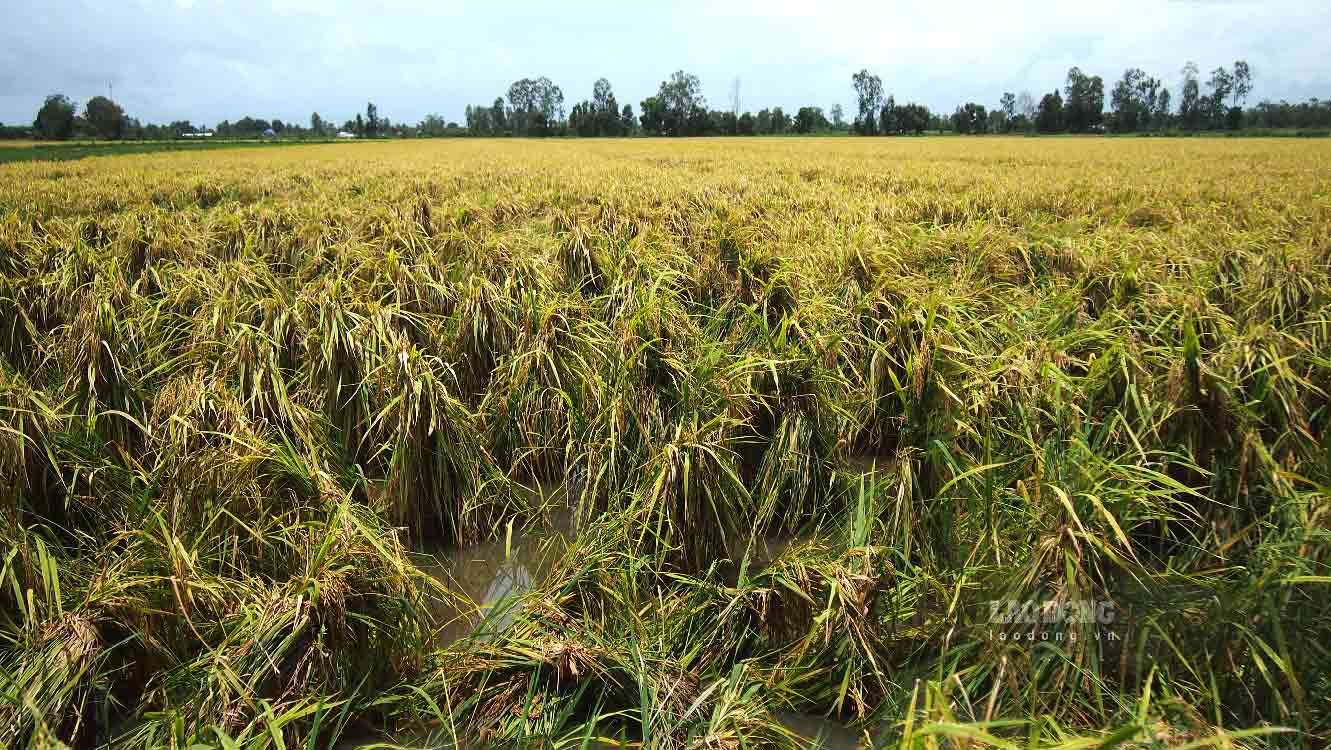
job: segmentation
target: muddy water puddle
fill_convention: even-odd
[[[576,538],[575,513],[570,509],[563,508],[536,523],[504,529],[499,538],[460,549],[446,546],[419,550],[416,554],[417,566],[434,578],[450,593],[433,596],[432,607],[444,626],[440,636],[444,644],[467,637],[483,624],[487,632],[492,634],[504,629],[519,611],[521,597],[539,587]],[[722,571],[733,585],[747,553],[747,572],[751,575],[768,566],[789,548],[811,540],[809,535],[779,535],[757,538],[732,545],[729,562]]]
[[[533,523],[506,525],[493,540],[459,549],[449,546],[417,549],[415,555],[418,566],[437,580],[450,594],[434,595],[432,605],[444,626],[439,635],[442,643],[450,643],[469,636],[486,638],[504,629],[519,611],[522,596],[538,588],[577,537],[576,513],[561,496],[558,488],[543,487],[532,490],[547,498],[559,499],[546,505],[546,513]],[[840,723],[822,717],[781,711],[774,717],[793,733],[807,742],[807,747],[828,750],[850,750],[863,747],[861,734]],[[740,563],[747,556],[749,573],[764,569],[791,547],[810,540],[810,535],[776,535],[749,539],[732,545],[730,552],[736,574]],[[338,747],[375,747],[443,748],[456,747],[445,732],[420,732],[390,737],[370,733],[344,739]],[[597,743],[598,748],[618,747],[613,743]]]
[[[500,530],[497,539],[459,549],[451,546],[420,549],[416,554],[416,564],[451,593],[435,595],[431,604],[435,613],[445,625],[440,635],[442,642],[449,643],[470,635],[483,624],[488,632],[497,632],[509,624],[520,607],[521,597],[539,587],[549,572],[567,550],[576,535],[575,514],[565,503],[550,506],[543,517],[527,525],[511,524]],[[557,489],[543,488],[540,493],[548,497],[559,497]]]
[[[462,549],[442,548],[418,551],[418,565],[451,591],[462,596],[437,597],[433,605],[446,624],[439,636],[444,644],[470,636],[484,638],[503,630],[519,611],[521,597],[539,587],[576,537],[573,513],[565,511],[547,517],[544,522],[506,530],[501,538]],[[361,731],[348,734],[337,744],[338,750],[380,750],[406,748],[413,750],[469,750],[474,747],[467,742],[457,743],[449,730],[389,732]],[[774,714],[777,721],[802,740],[800,746],[815,750],[853,750],[870,747],[862,742],[862,735],[833,719],[785,711]],[[750,571],[761,570],[804,537],[762,537],[747,545],[738,545],[736,560],[748,549]],[[640,747],[640,743],[619,744],[612,741],[593,741],[588,747],[598,750]]]
[[[812,715],[787,712],[776,712],[775,716],[780,723],[793,733],[808,743],[807,747],[822,750],[856,750],[860,748],[869,748],[870,744],[865,744],[863,735],[847,726],[834,720]]]
[[[416,554],[417,564],[453,594],[435,596],[434,611],[446,625],[441,635],[445,644],[470,635],[491,614],[487,628],[498,631],[511,622],[517,610],[517,599],[539,587],[552,567],[577,537],[576,513],[562,484],[542,483],[525,489],[546,512],[537,522],[504,527],[494,540],[462,548],[442,547],[419,549]],[[789,548],[814,539],[810,533],[770,535],[734,541],[728,551],[730,562],[721,566],[722,574],[734,584],[747,555],[747,573],[751,575],[768,566]],[[849,458],[847,472],[872,482],[887,476],[894,467],[889,457],[859,455]]]
[[[516,533],[510,543],[500,542],[473,546],[462,550],[439,550],[429,553],[426,561],[418,563],[423,570],[438,579],[452,594],[435,596],[432,605],[437,616],[446,623],[441,636],[444,642],[454,642],[472,633],[491,612],[496,612],[488,626],[500,629],[510,623],[518,605],[517,600],[537,587],[556,554],[552,551],[560,543],[552,536],[525,530]]]

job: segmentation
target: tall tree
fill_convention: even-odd
[[[897,116],[897,107],[894,97],[889,95],[881,110],[879,118],[879,131],[885,135],[894,135],[901,131]]]
[[[1199,69],[1195,62],[1188,61],[1182,70],[1182,92],[1180,104],[1179,115],[1184,128],[1194,131],[1200,127],[1204,113],[1200,94]]]
[[[1245,104],[1248,96],[1251,92],[1252,86],[1252,69],[1245,60],[1239,60],[1234,63],[1233,77],[1234,91],[1233,89],[1234,104],[1241,107]]]
[[[508,93],[511,125],[514,135],[549,135],[551,128],[563,119],[564,94],[561,89],[545,76],[535,79],[525,78],[515,82],[510,87]]]
[[[317,111],[310,116],[310,128],[315,137],[319,137],[324,135],[325,128],[325,124],[322,118]]]
[[[642,130],[646,133],[652,135],[659,135],[663,133],[665,118],[665,109],[664,104],[658,96],[652,96],[642,101],[640,105],[641,111],[639,118]]]
[[[1232,94],[1234,86],[1234,80],[1232,76],[1222,65],[1212,71],[1206,85],[1211,93],[1205,97],[1204,106],[1211,128],[1224,128],[1227,110],[1226,103]]]
[[[417,134],[428,137],[438,137],[442,136],[447,132],[448,126],[443,117],[437,114],[426,114],[424,119],[417,124]],[[475,111],[485,112],[484,107],[477,110],[471,107],[467,107],[467,111],[471,113],[474,121]]]
[[[805,106],[798,110],[794,126],[797,133],[806,134],[825,129],[827,125],[827,120],[821,108]]]
[[[877,117],[881,106],[883,95],[883,88],[881,80],[878,76],[870,73],[865,68],[852,76],[852,85],[856,93],[858,109],[858,113],[855,123],[856,132],[866,135],[874,135],[877,130]]]
[[[533,92],[534,82],[531,78],[524,78],[512,83],[509,88],[507,94],[510,125],[514,136],[524,136],[529,134],[530,125],[536,106],[536,98]]]
[[[1038,108],[1035,125],[1038,131],[1042,133],[1049,133],[1062,132],[1064,128],[1064,106],[1062,98],[1057,90],[1042,97]]]
[[[594,82],[592,103],[598,111],[606,109],[610,101],[613,97],[613,92],[611,84],[606,78],[603,77]]]
[[[40,138],[52,140],[63,140],[69,138],[73,133],[76,110],[72,101],[62,94],[53,94],[46,97],[44,104],[39,110],[33,124],[34,131]]]
[[[595,82],[589,112],[584,112],[584,117],[590,115],[593,121],[593,134],[599,136],[615,136],[620,134],[621,128],[621,114],[610,83],[604,76]]]
[[[843,129],[845,125],[843,108],[839,102],[831,107],[830,112],[832,126],[837,130]]]
[[[589,100],[574,105],[569,114],[568,121],[569,131],[580,137],[592,137],[597,135],[595,109]]]
[[[1103,80],[1098,76],[1087,76],[1076,66],[1069,70],[1065,86],[1063,106],[1065,123],[1068,129],[1074,132],[1087,132],[1098,127],[1103,121],[1104,97]]]
[[[1159,108],[1158,102],[1164,90],[1162,82],[1155,77],[1142,75],[1137,82],[1135,94],[1139,109],[1139,128],[1146,129],[1158,125],[1161,121],[1157,116]]]
[[[1005,92],[1000,99],[1000,110],[1003,116],[1002,125],[1003,132],[1010,132],[1016,119],[1017,113],[1017,96],[1011,92]]]
[[[1037,104],[1032,94],[1028,91],[1022,91],[1017,95],[1016,106],[1017,112],[1029,122],[1034,122],[1037,112]]]
[[[92,98],[86,103],[84,117],[99,137],[110,139],[119,139],[123,132],[125,124],[125,115],[121,107],[107,97],[98,96]]]
[[[910,103],[903,105],[895,105],[893,118],[900,133],[921,135],[929,126],[933,117],[928,108],[923,105]]]
[[[771,131],[772,112],[765,108],[756,113],[754,124],[754,132],[757,134],[765,134]]]
[[[668,80],[661,83],[657,95],[642,102],[645,117],[651,101],[656,109],[655,117],[660,132],[669,136],[700,135],[705,131],[707,121],[706,102],[701,91],[701,82],[697,76],[678,70]],[[648,123],[644,120],[644,128]]]
[[[1122,78],[1116,83],[1111,93],[1112,128],[1117,132],[1134,132],[1147,126],[1154,111],[1159,85],[1157,80],[1147,75],[1138,67],[1125,70]]]
[[[469,134],[479,136],[492,135],[494,131],[492,120],[493,110],[487,105],[479,105],[477,106],[468,106],[464,111],[464,121]]]
[[[377,108],[373,102],[367,103],[365,121],[365,135],[368,137],[376,137],[380,129],[380,121]]]
[[[746,112],[737,119],[737,135],[748,136],[754,135],[755,131],[755,117],[750,113]]]
[[[989,122],[987,112],[985,107],[976,103],[970,102],[956,109],[951,119],[953,129],[959,134],[982,134],[987,131]]]
[[[1157,128],[1164,128],[1169,126],[1172,115],[1171,102],[1171,94],[1168,88],[1162,86],[1157,96],[1154,110],[1152,116],[1152,121]]]
[[[616,99],[612,93],[608,99],[605,108],[598,112],[598,128],[601,134],[607,136],[618,136],[622,134],[621,119],[621,113]]]

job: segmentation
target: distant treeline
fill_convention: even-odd
[[[161,140],[204,135],[221,138],[244,139],[265,137],[300,138],[333,138],[340,133],[360,137],[399,137],[425,135],[466,134],[456,123],[446,123],[433,114],[417,126],[403,126],[378,115],[376,106],[370,102],[364,115],[359,114],[340,125],[323,119],[317,112],[312,114],[308,124],[285,122],[279,118],[267,119],[246,116],[234,121],[224,120],[211,127],[186,120],[162,124],[145,124],[125,114],[119,106],[105,97],[95,97],[88,102],[81,113],[69,98],[61,94],[53,94],[47,97],[31,127],[0,126],[0,138],[34,137],[47,140],[90,139],[119,140]]]
[[[829,133],[865,135],[902,135],[949,131],[961,134],[1012,133],[1158,133],[1331,128],[1331,102],[1313,98],[1301,103],[1263,101],[1248,108],[1255,72],[1241,59],[1230,68],[1217,67],[1202,81],[1199,67],[1190,61],[1181,70],[1181,89],[1177,99],[1161,80],[1137,68],[1127,69],[1107,94],[1104,79],[1075,67],[1068,72],[1064,86],[1036,97],[1029,92],[1003,92],[994,108],[973,101],[962,104],[947,116],[918,103],[899,103],[876,74],[864,69],[850,77],[856,104],[855,119],[848,121],[841,107],[803,106],[791,114],[779,107],[752,112],[741,110],[740,81],[733,81],[725,109],[709,108],[699,77],[680,70],[661,83],[657,93],[641,101],[637,113],[631,104],[620,105],[607,78],[596,80],[590,98],[577,102],[566,112],[564,91],[545,76],[516,81],[490,104],[466,106],[462,125],[432,113],[416,124],[397,123],[379,114],[374,104],[339,125],[313,112],[307,125],[245,116],[233,122],[225,120],[210,128],[183,120],[162,125],[140,123],[107,97],[92,97],[80,113],[75,103],[60,93],[47,97],[31,126],[0,126],[0,138],[32,137],[50,140],[77,138],[161,140],[210,134],[219,138],[274,138],[504,136],[532,137],[729,136]]]
[[[1203,89],[1198,66],[1190,61],[1183,67],[1181,92],[1175,109],[1173,95],[1161,80],[1138,68],[1128,68],[1110,90],[1108,109],[1106,103],[1104,79],[1073,66],[1068,72],[1063,89],[1044,93],[1038,101],[1028,92],[1004,92],[996,109],[986,110],[985,106],[971,101],[957,108],[950,118],[951,129],[959,133],[1018,132],[1059,133],[1127,133],[1169,131],[1239,130],[1245,128],[1322,127],[1331,122],[1331,109],[1314,99],[1305,105],[1275,104],[1265,100],[1254,109],[1243,109],[1253,85],[1253,70],[1247,62],[1239,59],[1230,70],[1222,66],[1211,71]],[[864,71],[857,75],[855,85],[861,104],[860,122],[866,119],[866,106],[873,104],[860,77],[870,75]],[[1321,117],[1281,118],[1279,113],[1302,108]],[[870,106],[867,121],[871,130],[873,110]]]
[[[813,106],[801,107],[792,114],[779,107],[761,110],[756,113],[740,111],[738,80],[732,87],[730,108],[723,110],[708,108],[698,76],[678,71],[661,84],[657,94],[641,101],[637,115],[630,104],[619,106],[609,81],[603,77],[595,82],[591,98],[575,103],[565,118],[565,97],[561,89],[547,78],[523,79],[512,84],[505,96],[497,97],[492,104],[468,106],[465,111],[465,124],[468,134],[483,135],[613,137],[636,135],[668,136],[755,135],[849,131],[841,107],[835,104],[828,112]]]

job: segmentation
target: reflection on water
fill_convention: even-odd
[[[544,522],[525,527],[515,525],[502,530],[498,539],[460,549],[447,546],[419,551],[417,566],[434,577],[454,595],[437,595],[432,603],[435,614],[446,624],[441,635],[445,643],[470,635],[488,615],[487,629],[502,629],[510,623],[519,606],[517,600],[540,585],[549,571],[566,549],[574,532],[574,515],[568,508],[560,506],[546,516]],[[555,491],[547,490],[541,494],[551,497]]]
[[[807,540],[809,537],[801,535],[787,535],[783,534],[762,537],[751,540],[746,546],[742,546],[734,550],[735,558],[738,562],[747,552],[751,570],[767,566],[776,559],[789,548]]]
[[[844,725],[832,720],[811,715],[786,712],[777,712],[776,717],[785,727],[808,742],[808,747],[826,750],[856,750],[861,747],[861,735]]]
[[[861,476],[865,479],[874,481],[882,479],[893,472],[896,468],[895,459],[889,456],[880,456],[868,454],[858,454],[847,457],[847,474],[853,477]]]
[[[722,568],[723,575],[729,585],[736,585],[739,579],[740,567],[744,566],[746,576],[751,576],[767,567],[789,548],[812,538],[806,535],[795,535],[781,534],[738,540],[730,546],[729,552],[730,558],[729,564]]]
[[[563,502],[553,501],[543,523],[505,528],[497,539],[460,549],[445,546],[417,551],[417,566],[437,579],[452,595],[434,595],[431,606],[445,625],[440,635],[445,644],[473,634],[484,621],[488,633],[504,629],[514,618],[523,595],[539,587],[576,535],[575,513]],[[790,712],[777,712],[776,717],[781,724],[808,742],[807,747],[828,750],[858,750],[861,746],[861,735],[840,723],[825,718]],[[390,736],[372,732],[356,733],[343,738],[339,748],[396,747],[444,749],[456,747],[449,731],[438,730],[400,732]],[[747,557],[750,575],[767,566],[789,548],[809,540],[809,536],[776,535],[745,540],[732,547],[733,575],[738,574],[739,563]],[[561,497],[559,490],[543,487],[532,490],[546,500]],[[593,742],[592,747],[603,748],[617,747],[615,743]],[[871,465],[859,470],[867,474],[874,472]]]

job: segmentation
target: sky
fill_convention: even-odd
[[[1191,59],[1204,71],[1245,58],[1255,73],[1251,104],[1261,99],[1331,98],[1331,58],[1325,54],[1325,33],[1331,29],[1331,3],[1284,0],[1124,0],[1115,3],[1021,2],[746,0],[660,2],[325,0],[115,0],[5,0],[0,10],[0,124],[30,124],[45,95],[59,91],[79,103],[109,91],[128,113],[146,123],[189,119],[197,125],[250,116],[307,124],[312,111],[340,124],[374,100],[380,113],[396,122],[417,122],[430,112],[461,122],[465,105],[493,102],[516,79],[546,75],[563,89],[567,108],[590,95],[596,78],[609,78],[620,104],[638,105],[677,69],[698,75],[709,105],[728,110],[732,83],[739,78],[742,110],[840,105],[853,117],[852,73],[865,67],[882,77],[885,92],[947,112],[968,100],[995,107],[1003,91],[1042,93],[1061,87],[1072,65],[1106,80],[1106,92],[1129,66],[1163,79],[1178,99],[1180,69]]]

